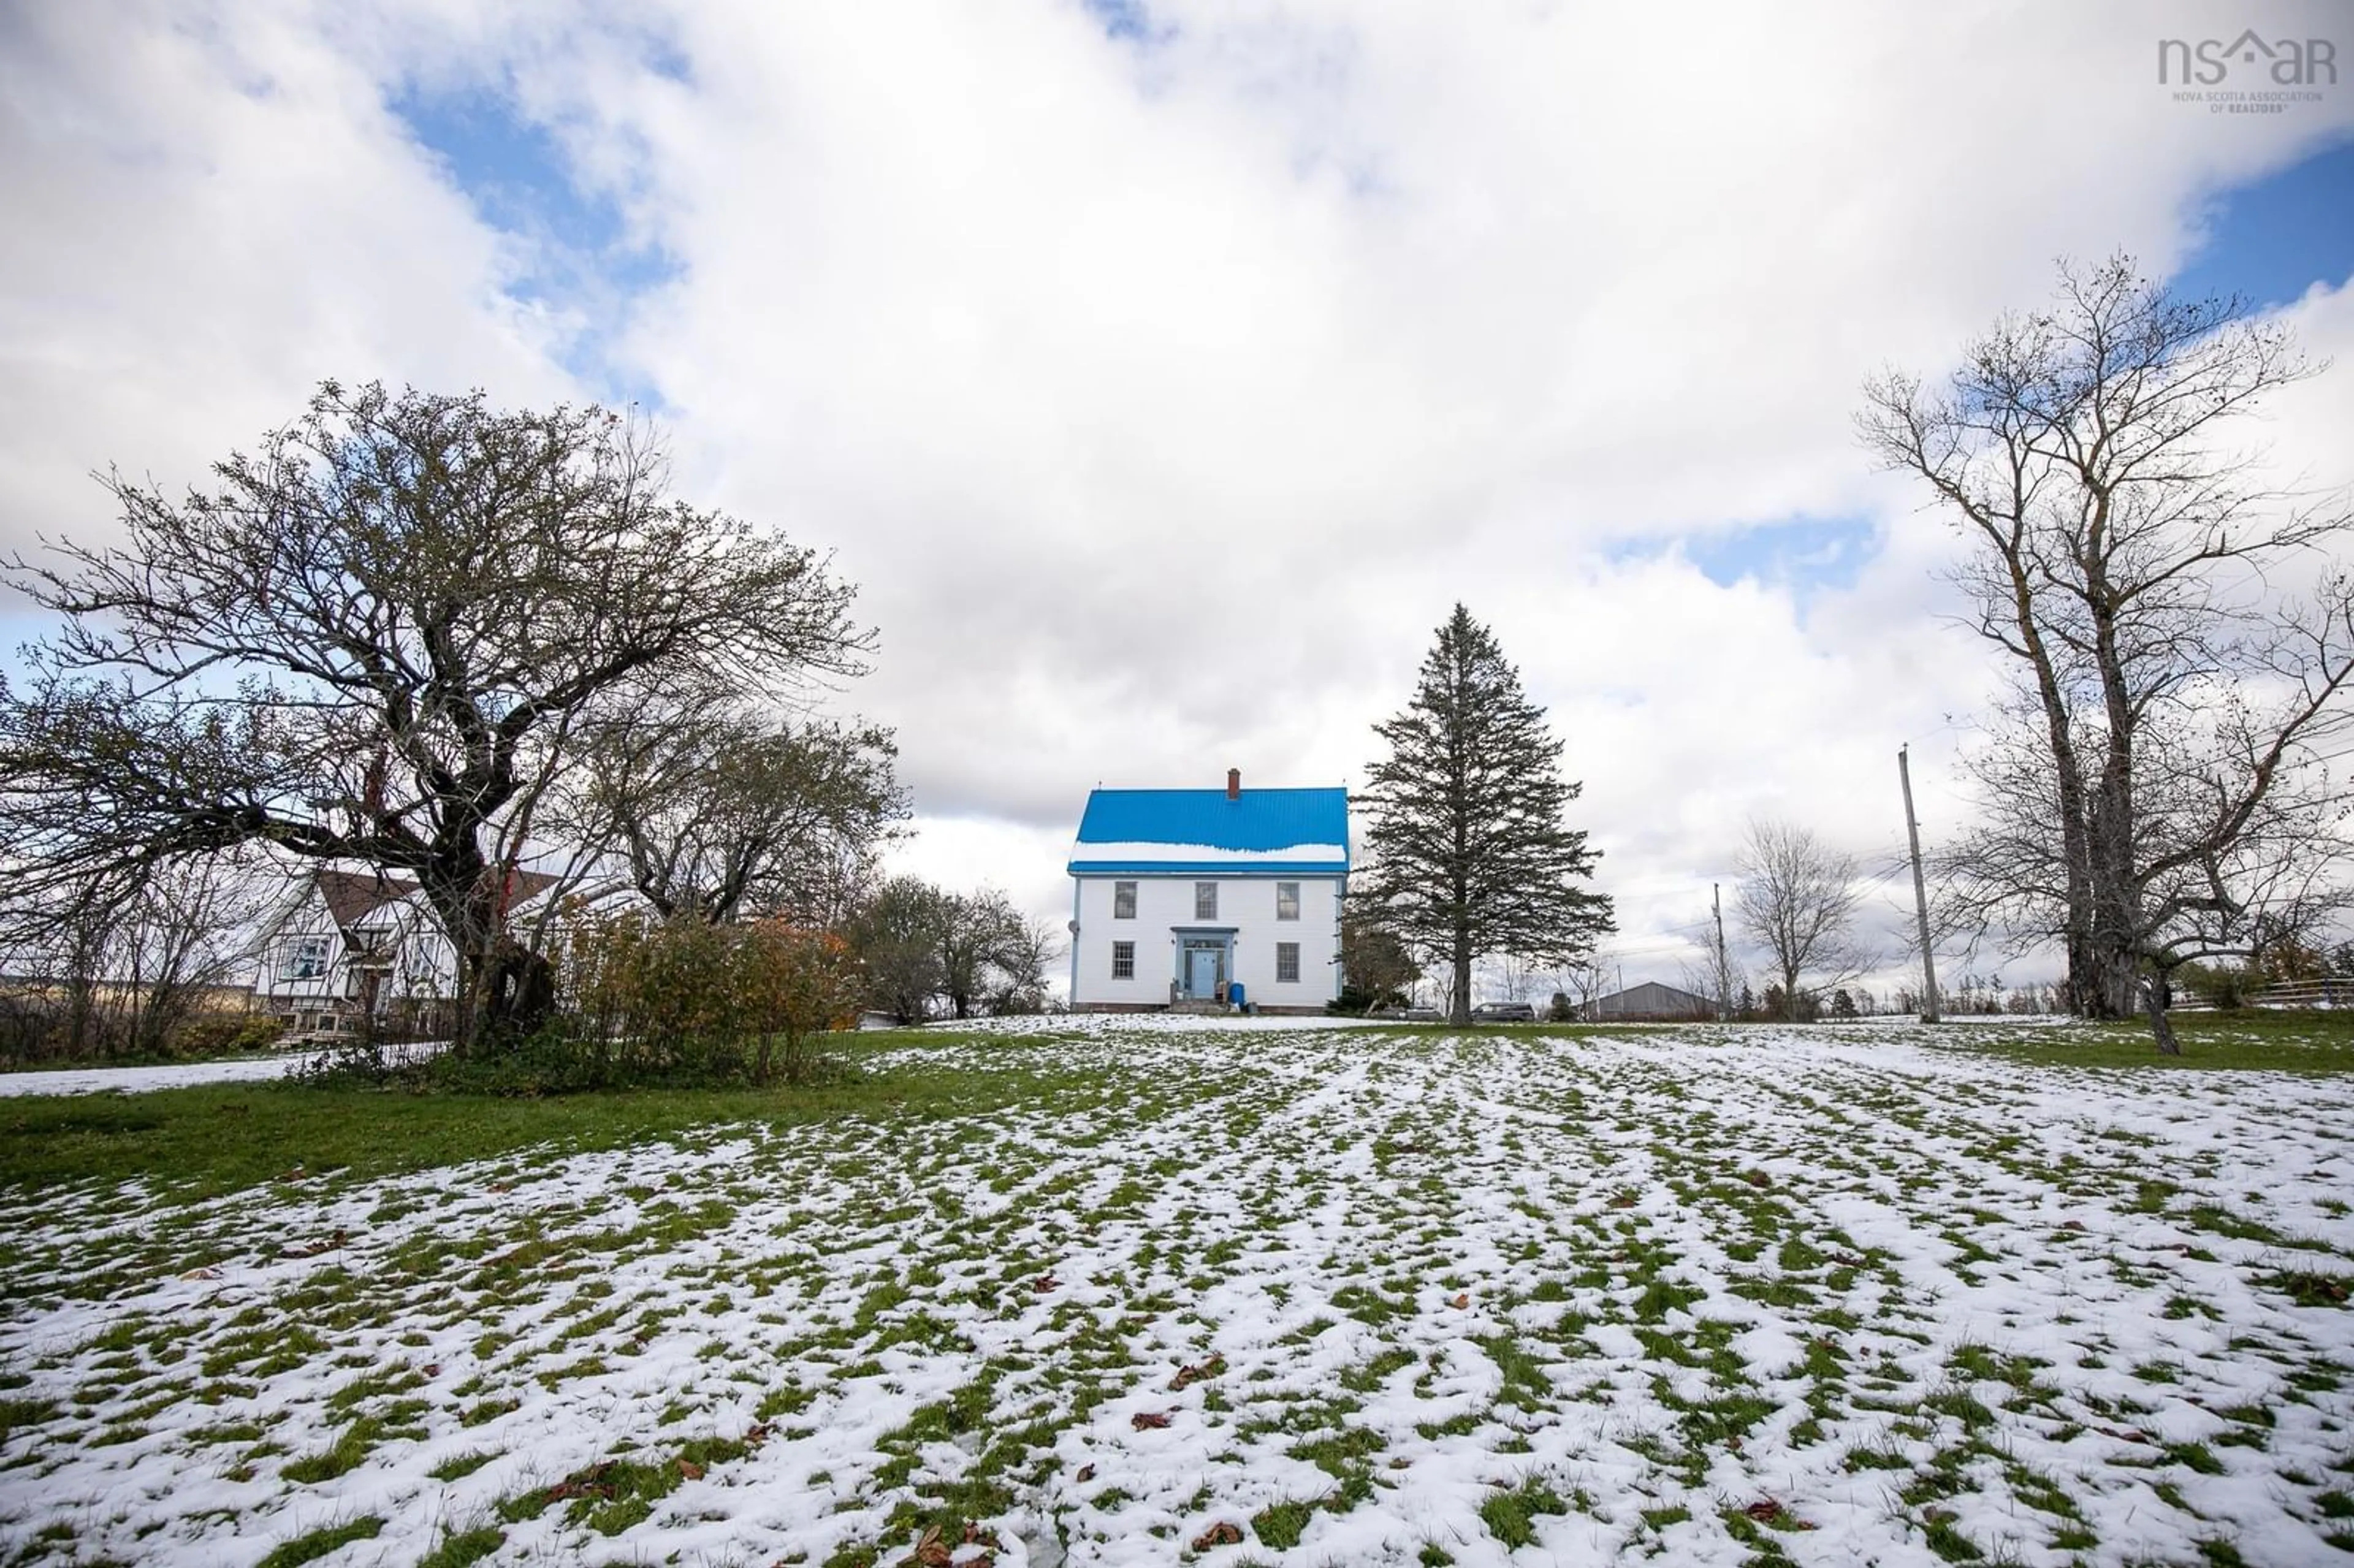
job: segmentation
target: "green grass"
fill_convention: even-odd
[[[1565,1514],[1570,1507],[1542,1478],[1531,1478],[1518,1487],[1495,1493],[1482,1503],[1479,1513],[1492,1535],[1509,1549],[1532,1544],[1536,1538],[1535,1520],[1542,1516]]]
[[[797,1124],[860,1116],[922,1120],[1027,1106],[1048,1109],[1066,1097],[1102,1089],[1097,1075],[1075,1068],[1048,1047],[1015,1036],[991,1042],[1010,1060],[985,1071],[901,1063],[894,1049],[921,1035],[877,1034],[843,1052],[854,1071],[835,1081],[809,1086],[699,1090],[640,1090],[528,1099],[355,1088],[313,1088],[276,1083],[207,1086],[124,1095],[27,1097],[0,1102],[0,1186],[33,1188],[83,1181],[152,1181],[178,1199],[196,1201],[285,1178],[294,1171],[363,1180],[409,1173],[542,1146],[566,1152],[610,1149],[730,1124]]]
[[[1251,1527],[1262,1543],[1277,1550],[1287,1550],[1298,1544],[1313,1513],[1315,1505],[1309,1501],[1288,1500],[1272,1505],[1251,1518]]]
[[[432,1551],[419,1561],[416,1568],[465,1568],[495,1552],[504,1542],[504,1532],[491,1525],[445,1535]]]
[[[856,1115],[926,1118],[1026,1107],[1049,1113],[1059,1101],[1100,1094],[1098,1075],[1073,1067],[1046,1040],[1011,1036],[991,1042],[1005,1059],[985,1072],[896,1060],[898,1047],[943,1038],[908,1032],[863,1036],[842,1054],[854,1071],[834,1082],[795,1087],[625,1091],[533,1099],[262,1084],[206,1086],[137,1094],[16,1098],[0,1107],[0,1187],[149,1179],[192,1201],[303,1172],[366,1179],[403,1174],[544,1145],[564,1151],[609,1149],[731,1123],[795,1124]],[[2158,1057],[2140,1023],[2009,1030],[2000,1024],[1973,1024],[1938,1036],[1946,1047],[2044,1065],[2127,1070],[2271,1070],[2354,1074],[2354,1015],[2245,1012],[2179,1015],[2182,1057]],[[1582,1027],[1539,1026],[1539,1033],[1575,1037],[1590,1032]]]
[[[447,1517],[340,1522],[280,1547],[280,1564],[336,1552],[457,1568],[541,1537],[624,1552],[696,1510],[687,1487],[731,1488],[839,1418],[836,1393],[912,1352],[967,1368],[842,1467],[843,1532],[806,1563],[900,1564],[928,1531],[952,1546],[1025,1497],[1068,1498],[1075,1530],[1150,1532],[1176,1553],[1211,1520],[1247,1524],[1257,1562],[1340,1532],[1341,1516],[1426,1482],[1425,1457],[1367,1411],[1389,1404],[1426,1443],[1482,1449],[1479,1551],[1537,1546],[1587,1512],[1654,1555],[1728,1546],[1755,1568],[1808,1560],[1806,1521],[1732,1477],[1784,1422],[1797,1462],[1902,1503],[1888,1523],[1921,1559],[2013,1561],[2009,1542],[1960,1531],[1952,1501],[1979,1485],[2043,1516],[2053,1550],[2092,1552],[2084,1485],[2147,1487],[2192,1539],[2216,1530],[2184,1503],[2202,1475],[2247,1474],[2274,1457],[2296,1517],[2346,1535],[2354,1451],[2306,1436],[2315,1410],[2339,1420],[2348,1369],[2319,1355],[2354,1294],[2345,1258],[2311,1253],[2312,1213],[2190,1157],[2152,1178],[2151,1134],[2097,1125],[2058,1152],[2016,1132],[2009,1109],[1944,1104],[1947,1076],[1850,1070],[1763,1086],[1755,1117],[1722,1086],[1687,1097],[1685,1068],[1748,1084],[1738,1030],[1693,1029],[1679,1066],[1493,1037],[1119,1050],[1056,1038],[1050,1020],[1035,1040],[949,1031],[849,1047],[855,1074],[813,1089],[630,1092],[542,1100],[250,1086],[0,1105],[0,1193],[27,1214],[99,1213],[150,1182],[175,1198],[249,1189],[228,1205],[152,1210],[153,1231],[0,1238],[0,1275],[61,1303],[142,1299],[0,1384],[0,1482],[27,1482],[48,1456],[169,1446],[171,1407],[249,1399],[304,1365],[317,1397],[265,1421],[234,1404],[177,1439],[191,1463],[276,1489],[284,1531],[346,1519],[345,1478],[412,1462],[426,1426],[468,1428],[479,1445],[430,1471],[456,1484],[530,1440],[501,1421],[540,1385],[599,1410],[575,1385],[652,1363],[678,1369],[585,1468],[453,1489]],[[1823,1208],[1868,1182],[1893,1184],[1910,1222],[1963,1280],[2047,1255],[2119,1271],[2100,1294],[2194,1336],[2132,1351],[2083,1323],[2055,1366],[2019,1353],[2007,1326],[1939,1351],[1934,1303]],[[2061,1083],[2168,1113],[2176,1080],[2143,1079],[2145,1039],[2102,1031],[1969,1027],[1903,1039],[1989,1057],[1972,1075]],[[1200,1491],[1175,1512],[1113,1465],[1080,1476],[1067,1439],[1137,1389],[1179,1429],[1210,1436]],[[1624,1439],[1639,1478],[1596,1500],[1545,1436],[1577,1404],[1612,1398],[1596,1363],[1642,1372],[1654,1417]],[[1228,1281],[1258,1285],[1290,1314],[1274,1344],[1234,1341],[1207,1295]],[[314,1258],[265,1298],[223,1289],[210,1312],[181,1313],[182,1285],[287,1256]],[[2102,1214],[2161,1216],[2242,1262],[2196,1248],[2105,1250]],[[1500,1067],[1515,1088],[1511,1115],[1409,1092],[1421,1081]],[[1804,1347],[1752,1365],[1739,1322],[1698,1315],[1729,1288]],[[2252,1041],[2222,1032],[2188,1065],[2235,1069],[2273,1052],[2332,1051],[2280,1028]],[[651,1144],[600,1189],[540,1180],[563,1153]],[[1350,1214],[1304,1276],[1276,1244],[1345,1194]],[[2156,1404],[2195,1396],[2226,1427],[2192,1444],[2157,1437]],[[1281,1493],[1232,1489],[1253,1449],[1312,1466]],[[304,1253],[327,1197],[370,1199],[349,1243]],[[2004,1457],[2022,1432],[2062,1442],[2092,1426],[2112,1439],[2051,1462]],[[2259,1292],[2228,1347],[2209,1346],[2230,1269]],[[2065,1191],[2095,1224],[2038,1223],[2036,1191]],[[2233,1371],[2262,1360],[2287,1402],[2280,1416]],[[1034,1319],[1037,1330],[985,1351],[975,1324]],[[1314,1099],[1333,1062],[1363,1062],[1367,1082]],[[488,1157],[461,1180],[359,1184]],[[138,1557],[122,1520],[83,1554]],[[1341,1178],[1330,1160],[1372,1145],[1376,1174]],[[2199,1091],[2220,1101],[2283,1092],[2252,1080]],[[2061,1071],[2013,1074],[2000,1055],[2018,1046]],[[1449,1536],[1422,1545],[1434,1568],[1474,1544]],[[1632,1333],[1632,1351],[1596,1349],[1604,1323]],[[1056,1127],[1053,1141],[1008,1140],[1006,1125]],[[2307,1083],[2295,1095],[2338,1105],[2343,1086]]]
[[[2227,1012],[2175,1013],[2170,1016],[2183,1054],[2176,1058],[2158,1054],[2146,1020],[2084,1025],[2007,1027],[2000,1023],[1972,1023],[1942,1032],[1935,1039],[1947,1047],[1997,1055],[2036,1065],[2137,1071],[2272,1071],[2329,1075],[2354,1073],[2354,1011],[2302,1013],[2244,1009]]]
[[[350,1542],[373,1539],[380,1533],[384,1522],[379,1517],[368,1516],[310,1532],[281,1544],[262,1558],[256,1568],[295,1568],[325,1556]]]

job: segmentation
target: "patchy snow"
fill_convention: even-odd
[[[212,1083],[263,1081],[289,1075],[314,1058],[311,1054],[290,1054],[282,1056],[216,1060],[158,1065],[0,1073],[0,1097],[145,1091]]]
[[[1096,842],[1076,841],[1069,861],[1075,866],[1099,864],[1233,864],[1345,863],[1348,858],[1346,845],[1331,843],[1306,843],[1259,850],[1244,850],[1207,844],[1159,842]]]
[[[157,1065],[30,1071],[0,1074],[0,1097],[67,1096],[112,1092],[132,1093],[217,1083],[259,1082],[296,1075],[332,1054],[329,1051],[296,1050],[271,1056],[234,1058]],[[387,1061],[408,1061],[446,1048],[446,1042],[391,1044],[383,1050]]]
[[[1030,1022],[1050,1037],[918,1040],[904,1059],[1066,1075],[1054,1104],[963,1118],[869,1117],[790,1128],[735,1127],[607,1153],[512,1158],[384,1182],[292,1182],[183,1207],[134,1188],[0,1194],[0,1555],[240,1564],[330,1526],[375,1527],[321,1563],[407,1563],[468,1530],[496,1563],[994,1562],[1013,1564],[1452,1563],[1934,1563],[1975,1554],[2028,1565],[2197,1562],[2209,1541],[2264,1564],[2327,1561],[2354,1457],[2354,1317],[2330,1292],[2346,1277],[2354,1086],[2336,1077],[2042,1070],[1929,1044],[1925,1030],[1683,1031],[1572,1040],[1094,1018]]]
[[[1262,1032],[1340,1031],[1398,1028],[1394,1021],[1335,1016],[1267,1014],[1077,1012],[1025,1016],[1014,1015],[961,1021],[935,1020],[921,1027],[938,1033],[1034,1036],[1042,1033],[1057,1038],[1111,1039],[1175,1033],[1246,1034]]]

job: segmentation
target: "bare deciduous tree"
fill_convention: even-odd
[[[1596,1000],[1602,995],[1610,980],[1610,971],[1600,957],[1589,952],[1558,967],[1553,972],[1558,990],[1569,999],[1577,1016],[1582,1019],[1591,1018]]]
[[[938,899],[934,941],[938,955],[941,991],[953,1018],[963,1020],[973,1016],[976,1007],[999,989],[1043,989],[1044,976],[1035,972],[1045,956],[1035,948],[1032,926],[1002,892],[986,889],[973,895],[942,893]]]
[[[244,1015],[209,1005],[246,955],[250,914],[280,876],[252,855],[212,855],[154,863],[129,884],[111,879],[53,890],[43,897],[12,900],[0,916],[0,976],[5,976],[11,1013],[0,1059],[84,1060],[128,1055],[152,1059],[175,1054],[191,1024],[211,1015],[233,1030]]]
[[[1024,916],[1002,893],[987,889],[970,895],[951,892],[904,874],[883,884],[847,923],[850,940],[866,968],[872,1003],[904,1022],[921,1022],[940,1003],[954,1019],[968,1019],[981,1010],[1029,1012],[1044,1008],[1046,968],[1060,945],[1052,928]]]
[[[746,713],[708,711],[666,699],[633,707],[599,729],[588,748],[578,834],[585,842],[611,845],[635,890],[664,918],[685,916],[726,923],[744,912],[780,916],[814,928],[830,926],[843,913],[837,882],[868,865],[893,821],[906,814],[906,798],[892,777],[896,746],[887,729],[828,721],[781,722]]]
[[[551,969],[507,929],[517,860],[531,852],[536,818],[603,706],[623,694],[664,686],[748,701],[856,669],[868,640],[847,619],[851,592],[811,550],[667,496],[663,457],[640,431],[599,408],[501,412],[482,395],[450,397],[325,384],[303,418],[214,467],[215,486],[176,501],[113,472],[103,480],[122,508],[127,536],[119,546],[52,546],[50,564],[15,563],[14,582],[66,624],[33,652],[32,688],[0,705],[0,815],[19,892],[133,875],[143,865],[260,842],[293,856],[365,864],[416,877],[458,953],[460,1038],[527,1025],[552,995]]]
[[[1344,904],[1340,930],[1341,958],[1344,985],[1368,1010],[1394,1004],[1397,1000],[1409,997],[1422,971],[1410,947],[1381,916],[1380,910],[1363,906],[1352,900]]]
[[[1680,988],[1708,1000],[1713,1009],[1712,1017],[1726,1021],[1737,1015],[1740,996],[1748,982],[1743,965],[1727,951],[1721,953],[1712,938],[1706,943],[1700,960],[1683,962],[1680,967]]]
[[[1049,922],[1034,917],[1017,916],[1015,924],[1006,932],[985,1000],[990,1013],[1000,1016],[1036,1014],[1046,1011],[1049,998],[1047,969],[1065,950],[1062,930]]]
[[[2072,1010],[2091,1016],[2126,1016],[2141,992],[2161,1050],[2175,1048],[2162,1012],[2167,971],[2195,958],[2243,953],[2258,914],[2321,910],[2340,900],[2337,867],[2345,852],[2317,744],[2346,728],[2354,668],[2354,588],[2340,564],[2354,524],[2343,496],[2306,496],[2266,481],[2262,454],[2226,443],[2233,426],[2272,393],[2313,373],[2279,322],[2245,316],[2235,301],[2178,301],[2119,257],[2090,270],[2063,265],[2052,306],[2004,319],[1974,343],[1945,387],[1892,373],[1871,385],[1860,429],[1887,467],[1920,476],[1974,546],[1955,577],[1971,606],[1967,624],[2006,655],[2016,687],[1968,765],[1983,788],[1984,825],[1940,858],[1950,895],[1985,924],[2064,948]]]
[[[1768,953],[1779,980],[1781,1010],[1787,1018],[1804,1015],[1803,997],[1858,977],[1868,966],[1868,956],[1851,940],[1850,928],[1861,896],[1855,859],[1823,843],[1809,831],[1791,824],[1754,820],[1736,865],[1740,878],[1734,904],[1743,927]]]
[[[928,1017],[944,980],[937,937],[941,919],[942,892],[917,878],[901,874],[881,884],[848,921],[848,937],[865,971],[868,1004],[903,1023],[919,1023]]]

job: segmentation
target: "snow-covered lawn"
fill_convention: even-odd
[[[2354,1079],[2253,1074],[2111,1075],[2015,1066],[1895,1027],[1791,1034],[1702,1029],[1575,1040],[1337,1030],[1159,1029],[1094,1022],[1037,1044],[976,1033],[904,1048],[966,1066],[1060,1056],[1109,1071],[1034,1113],[731,1128],[601,1154],[503,1160],[396,1181],[293,1181],[188,1207],[135,1187],[0,1198],[0,1562],[945,1563],[2299,1563],[2354,1559],[2354,1311],[2347,1308]]]
[[[0,1073],[0,1098],[117,1092],[133,1093],[214,1083],[260,1082],[284,1077],[314,1059],[314,1054],[302,1053],[266,1057],[241,1057],[133,1067],[96,1067]]]
[[[268,1082],[296,1076],[330,1060],[334,1053],[321,1049],[297,1049],[262,1056],[228,1057],[164,1065],[0,1072],[0,1098],[141,1092],[212,1084]],[[412,1062],[447,1048],[447,1042],[402,1043],[384,1047],[381,1054],[388,1063]]]

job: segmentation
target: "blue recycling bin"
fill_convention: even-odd
[[[1246,1009],[1246,996],[1244,982],[1233,981],[1228,984],[1228,1001],[1237,1010]]]

